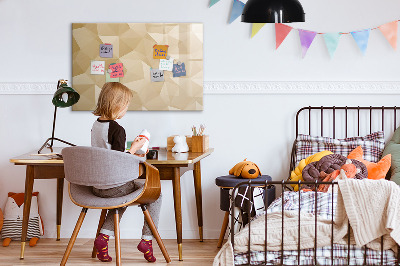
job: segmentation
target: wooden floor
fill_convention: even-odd
[[[212,265],[213,259],[219,250],[216,248],[217,244],[217,240],[204,240],[204,242],[199,242],[199,240],[183,240],[183,261],[178,261],[178,252],[176,240],[163,240],[165,244],[172,261],[170,264],[166,263],[156,242],[154,241],[153,246],[157,260],[155,264],[150,264],[143,258],[143,254],[136,249],[136,247],[140,240],[121,240],[122,254],[122,265],[171,265],[169,266],[178,265]],[[19,259],[20,249],[20,242],[12,241],[9,247],[4,247],[0,246],[0,265],[59,265],[68,243],[69,239],[63,239],[60,241],[55,241],[55,239],[40,239],[36,247],[32,247],[26,246],[25,257],[24,261]],[[114,259],[114,246],[113,239],[111,239],[109,248],[110,254],[113,258],[113,263],[103,263],[96,259],[91,258],[91,253],[93,245],[93,240],[89,239],[77,239],[68,261],[67,265],[115,265]]]

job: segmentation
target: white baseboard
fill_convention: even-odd
[[[204,94],[218,95],[219,94],[400,94],[400,81],[322,81],[261,81],[257,82],[251,81],[204,81]],[[35,94],[54,94],[57,82],[18,83],[0,83],[0,94]]]

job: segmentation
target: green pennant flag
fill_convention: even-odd
[[[215,4],[221,0],[210,0],[209,8],[210,7],[211,7]]]

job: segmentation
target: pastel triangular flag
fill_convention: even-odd
[[[339,41],[340,38],[342,34],[338,33],[325,33],[323,35],[327,48],[331,58],[332,58],[337,48]]]
[[[365,54],[368,44],[369,37],[370,33],[370,29],[365,29],[367,30],[357,31],[351,32],[351,33],[353,37],[360,49],[363,55]]]
[[[317,32],[310,31],[299,29],[300,43],[301,41],[302,51],[302,57],[304,58],[307,52],[315,37],[317,33]]]
[[[266,23],[252,23],[252,33],[251,38],[253,38]]]
[[[229,21],[229,23],[231,23],[235,20],[241,15],[245,5],[244,3],[238,0],[234,0],[233,3],[231,14]]]
[[[278,49],[278,48],[290,32],[292,29],[293,28],[284,24],[279,23],[275,23],[276,41],[276,49]]]
[[[210,0],[209,8],[210,7],[211,7],[215,4],[221,0]]]
[[[383,34],[386,38],[393,48],[395,51],[397,47],[397,37],[398,25],[398,21],[392,21],[394,22],[387,23],[378,27]]]

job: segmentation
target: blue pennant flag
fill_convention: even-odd
[[[328,51],[331,57],[332,58],[337,48],[341,34],[339,33],[325,33],[323,35]]]
[[[231,23],[235,20],[240,16],[241,16],[243,10],[245,5],[244,3],[238,0],[233,0],[233,4],[231,14],[229,21],[229,23]]]
[[[351,32],[351,33],[353,37],[360,49],[363,55],[365,54],[368,44],[369,37],[370,33],[370,29],[365,29],[367,30],[357,31]]]
[[[221,0],[210,0],[209,7],[211,7],[215,4]]]

